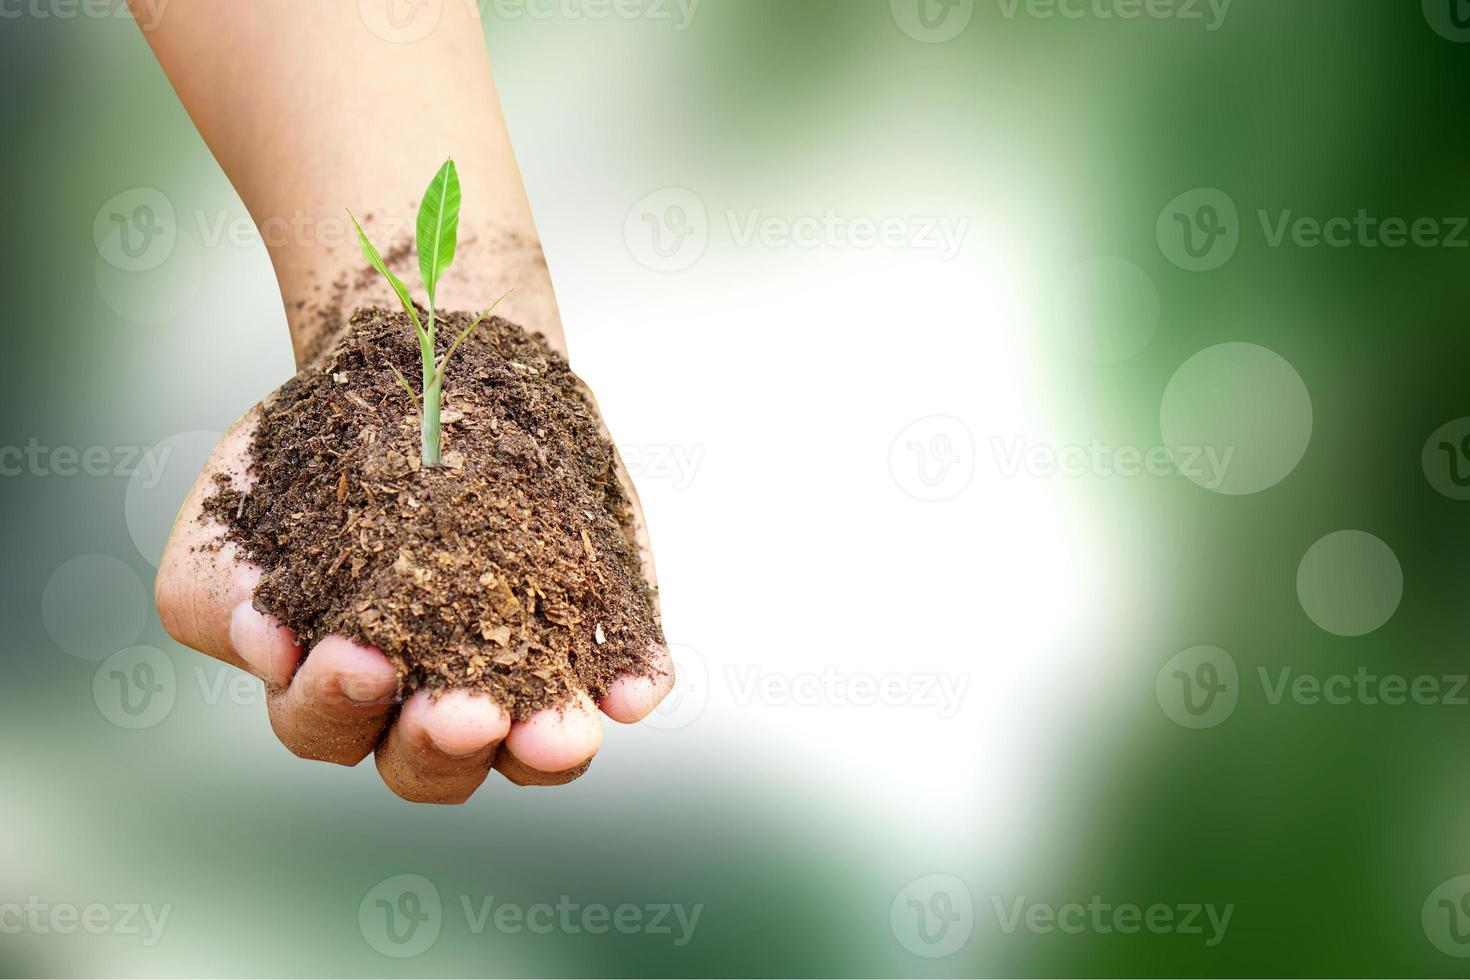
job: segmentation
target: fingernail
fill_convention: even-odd
[[[368,675],[344,675],[341,680],[341,689],[344,697],[358,706],[373,706],[385,703],[397,692],[398,681],[396,676],[389,677]]]
[[[430,734],[429,740],[436,751],[450,759],[464,759],[472,757],[483,752],[489,743],[483,744],[467,750],[463,744],[456,741],[441,741]]]
[[[510,716],[493,704],[487,696],[455,690],[443,694],[425,719],[424,727],[430,743],[440,753],[450,758],[461,759],[477,755],[505,737],[510,727]]]
[[[636,676],[629,678],[622,678],[617,683],[623,684],[623,694],[626,706],[642,715],[647,715],[656,705],[658,701],[656,682],[650,677]]]
[[[277,675],[284,672],[283,653],[295,644],[295,638],[288,629],[254,608],[251,600],[245,600],[236,606],[232,612],[229,633],[232,645],[236,653],[259,678],[274,683],[284,683],[286,678]]]

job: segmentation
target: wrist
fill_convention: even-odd
[[[441,311],[483,312],[498,296],[510,292],[494,312],[534,333],[541,333],[552,348],[566,354],[564,332],[547,264],[535,232],[486,222],[474,227],[464,225],[454,263],[445,274],[438,291],[438,306]],[[355,244],[307,245],[294,243],[271,250],[298,368],[309,362],[339,334],[357,309],[377,306],[397,309],[398,302],[380,276],[372,270]],[[378,242],[385,262],[393,272],[410,285],[415,301],[425,305],[428,299],[411,288],[418,275],[411,222],[364,219],[364,226]]]

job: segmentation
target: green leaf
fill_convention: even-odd
[[[347,211],[357,231],[364,257],[372,267],[385,277],[408,313],[422,344],[426,342],[427,336],[418,316],[407,288],[403,282],[389,270],[377,250],[370,241],[355,217]]]
[[[435,384],[441,382],[447,365],[451,357],[460,345],[475,329],[512,291],[509,290],[496,300],[459,335],[440,360],[434,375]]]
[[[417,252],[422,279],[432,307],[435,301],[437,283],[454,259],[461,203],[461,188],[454,163],[450,158],[439,170],[424,193],[417,219]]]

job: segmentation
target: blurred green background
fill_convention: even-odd
[[[639,479],[660,559],[666,627],[682,671],[674,700],[647,725],[610,732],[588,776],[559,790],[518,791],[495,776],[468,806],[434,810],[397,801],[368,765],[342,772],[295,760],[271,736],[258,686],[167,639],[147,595],[167,524],[218,432],[293,370],[266,251],[119,2],[0,3],[6,296],[0,540],[7,667],[0,685],[0,971],[13,976],[456,976],[1461,975],[1470,964],[1470,657],[1464,645],[1470,412],[1464,93],[1470,72],[1470,11],[1461,0],[1215,0],[484,0],[482,23],[581,373],[593,383]],[[406,44],[438,0],[383,11],[362,0],[364,27]],[[400,138],[378,120],[362,120],[362,140]]]

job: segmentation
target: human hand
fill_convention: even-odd
[[[393,663],[378,650],[332,635],[304,651],[290,631],[253,606],[252,596],[263,570],[246,560],[223,526],[203,511],[221,476],[242,492],[251,485],[249,447],[261,413],[258,406],[235,424],[218,445],[188,495],[165,548],[156,583],[157,608],[164,627],[178,642],[253,674],[264,681],[271,724],[280,741],[298,757],[353,767],[372,753],[383,781],[398,795],[413,802],[458,803],[468,799],[494,768],[516,785],[556,785],[575,779],[587,769],[601,742],[600,712],[621,723],[634,723],[649,715],[673,686],[673,666],[666,650],[656,650],[653,675],[619,677],[596,705],[584,691],[571,705],[542,710],[519,722],[484,693],[452,689],[433,699],[422,689],[398,703],[399,673]],[[620,465],[620,477],[632,505],[637,548],[650,586],[656,583],[643,515],[630,481]]]

